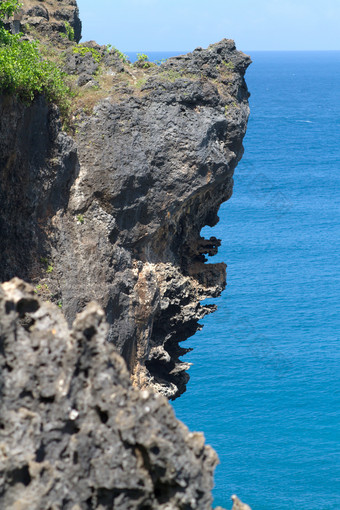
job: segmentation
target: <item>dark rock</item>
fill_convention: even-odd
[[[107,328],[104,311],[96,304],[91,302],[76,319],[71,332],[60,310],[54,305],[40,302],[32,287],[15,278],[0,287],[0,507],[4,509],[16,509],[44,510],[56,508],[70,509],[161,510],[184,508],[188,510],[211,510],[212,473],[217,462],[217,456],[210,447],[204,445],[203,434],[192,433],[175,418],[173,411],[165,398],[148,390],[140,391],[132,387],[124,362],[112,344],[106,342]]]
[[[111,52],[110,53],[106,52],[105,51],[103,58],[103,62],[107,67],[111,68],[116,72],[121,73],[125,71],[125,68],[123,63],[121,59],[115,54]]]
[[[90,52],[86,53],[83,55],[76,53],[71,52],[66,55],[66,61],[64,65],[64,70],[69,74],[84,74],[91,75],[95,74],[98,69],[99,64],[94,58]]]
[[[38,17],[42,17],[46,19],[47,20],[49,20],[49,15],[48,11],[44,6],[40,5],[34,5],[34,6],[27,10],[26,13],[27,16],[33,17],[37,16]]]
[[[29,26],[33,26],[35,30],[34,37],[38,34],[40,39],[50,44],[60,44],[64,45],[70,42],[67,38],[61,38],[60,33],[66,34],[65,22],[69,23],[74,31],[74,39],[77,43],[81,38],[81,22],[79,16],[79,11],[75,0],[50,0],[48,4],[48,9],[40,2],[32,6],[32,3],[27,0],[23,0],[22,5],[22,16],[21,23],[23,27]]]
[[[81,87],[83,86],[92,80],[92,76],[84,73],[85,74],[81,74],[78,79],[77,84],[80,88]]]
[[[185,391],[188,365],[179,359],[188,350],[178,345],[201,328],[199,321],[216,307],[199,304],[204,299],[218,296],[226,285],[226,264],[206,264],[206,256],[216,254],[220,242],[216,239],[205,240],[200,235],[201,227],[216,225],[219,205],[232,195],[234,169],[243,154],[242,140],[246,130],[248,114],[248,93],[243,76],[250,59],[236,50],[233,41],[225,40],[204,50],[200,49],[146,70],[143,88],[121,82],[106,99],[99,102],[90,115],[80,111],[75,120],[77,153],[68,161],[67,151],[52,140],[47,151],[44,139],[34,129],[47,133],[50,128],[46,114],[32,118],[37,105],[27,109],[10,105],[2,110],[1,124],[6,133],[2,152],[4,160],[1,182],[4,207],[1,211],[2,226],[5,230],[6,248],[1,258],[0,276],[3,281],[15,275],[51,289],[52,299],[61,301],[69,324],[90,300],[97,300],[104,309],[110,325],[108,339],[115,344],[125,359],[135,384],[141,387],[153,386],[170,398],[175,398]],[[96,68],[92,55],[88,53],[83,57],[72,53],[66,65],[69,72],[90,75]],[[35,132],[41,146],[37,151],[27,135]],[[57,172],[50,171],[50,150],[55,155]],[[75,151],[71,139],[60,133],[61,140]],[[37,182],[31,173],[40,170],[47,173]],[[134,78],[131,67],[125,66],[123,75]],[[49,196],[45,188],[62,190]],[[53,197],[48,209],[45,199]],[[19,125],[26,133],[18,136]],[[79,176],[73,185],[79,162]],[[43,259],[48,260],[49,274]]]
[[[42,271],[46,274],[45,264],[41,262],[50,248],[49,238],[54,233],[53,218],[57,212],[67,208],[70,188],[78,172],[79,167],[76,149],[73,140],[62,131],[57,107],[48,103],[41,97],[35,100],[31,106],[27,107],[14,98],[0,96],[0,201],[1,205],[0,220],[0,254],[1,280],[5,281],[18,274],[29,281]]]

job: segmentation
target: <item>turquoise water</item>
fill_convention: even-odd
[[[215,504],[230,507],[230,497],[234,492],[256,510],[340,510],[340,411],[339,279],[340,101],[340,52],[315,53],[253,52],[253,65],[246,74],[250,93],[251,114],[245,144],[245,154],[235,173],[234,196],[220,208],[220,222],[214,229],[204,228],[203,235],[214,235],[223,241],[219,253],[212,261],[226,261],[228,265],[228,288],[217,301],[219,310],[205,319],[205,328],[185,343],[195,349],[184,359],[193,363],[187,392],[174,403],[176,414],[190,429],[204,431],[208,443],[216,449],[221,461],[215,476]]]
[[[230,508],[230,495],[235,493],[255,510],[340,510],[340,418],[339,271],[340,97],[340,52],[263,52],[252,52],[253,63],[247,72],[247,81],[251,94],[251,114],[245,144],[245,154],[235,173],[234,196],[220,208],[220,222],[214,229],[204,228],[205,237],[215,236],[222,239],[222,245],[213,261],[228,262],[228,288],[217,301],[219,310],[205,319],[205,328],[185,343],[195,349],[183,359],[194,364],[190,371],[191,379],[186,393],[174,403],[176,414],[190,429],[203,431],[207,440],[217,451],[221,462],[216,471],[215,504]],[[163,54],[150,56],[158,61]]]

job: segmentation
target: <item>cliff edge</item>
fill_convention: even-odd
[[[63,70],[72,96],[57,107],[36,91],[26,90],[25,100],[11,89],[0,88],[0,283],[0,316],[0,508],[43,510],[117,509],[128,510],[212,509],[212,476],[218,458],[199,433],[191,433],[176,418],[166,398],[174,399],[186,390],[188,364],[179,359],[187,350],[180,344],[200,328],[199,320],[216,307],[200,304],[204,299],[218,296],[226,285],[226,264],[207,264],[207,257],[215,255],[221,242],[213,237],[205,239],[199,235],[203,226],[217,224],[219,205],[232,195],[233,172],[243,153],[242,143],[249,113],[248,92],[243,76],[251,59],[236,49],[233,41],[225,40],[156,65],[142,59],[133,66],[120,51],[91,42],[80,44],[81,25],[75,0],[24,0],[22,12],[5,23],[14,32],[21,28],[25,45],[40,37],[32,54],[38,70],[43,54]],[[250,510],[235,495],[233,510]],[[60,74],[52,72],[52,78],[58,81]]]
[[[63,132],[56,107],[46,103],[43,97],[37,97],[30,107],[12,97],[2,96],[0,102],[1,227],[0,278],[3,282],[16,275],[34,284],[40,296],[60,304],[70,324],[88,302],[95,300],[104,308],[109,325],[108,339],[115,344],[125,360],[135,382],[139,387],[153,386],[169,398],[175,398],[185,390],[188,364],[178,359],[188,351],[179,344],[200,329],[199,320],[216,307],[199,304],[204,299],[219,296],[226,283],[226,264],[208,264],[205,257],[216,254],[220,241],[214,238],[205,239],[200,236],[201,227],[215,225],[220,204],[231,197],[234,170],[243,153],[242,142],[249,114],[248,93],[243,75],[251,59],[235,49],[234,41],[224,40],[218,43],[146,68],[134,67],[103,47],[90,42],[80,54],[76,42],[64,55],[64,67],[78,82],[79,95],[74,101],[70,134]]]

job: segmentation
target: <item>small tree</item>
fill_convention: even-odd
[[[0,27],[2,24],[2,20],[13,15],[13,14],[19,10],[22,4],[19,3],[19,0],[0,0]]]
[[[138,53],[137,54],[137,60],[134,65],[137,67],[144,68],[148,68],[152,66],[152,64],[149,60],[148,56],[146,54]]]

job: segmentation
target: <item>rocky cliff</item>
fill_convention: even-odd
[[[206,255],[215,255],[220,241],[214,238],[204,239],[199,235],[203,226],[216,224],[219,205],[231,196],[234,169],[242,155],[242,142],[248,118],[248,94],[243,76],[250,59],[236,50],[233,41],[224,40],[204,50],[199,48],[190,54],[170,59],[161,65],[143,69],[134,68],[92,44],[102,56],[101,84],[92,54],[78,55],[70,52],[64,66],[78,79],[96,73],[86,84],[73,114],[73,136],[62,131],[56,107],[38,97],[29,108],[8,97],[0,98],[1,224],[0,277],[2,281],[18,276],[35,284],[41,296],[59,302],[70,324],[89,301],[96,300],[104,309],[110,326],[108,337],[117,347],[126,361],[135,383],[140,386],[152,385],[172,399],[185,391],[187,364],[178,358],[188,351],[179,344],[200,329],[198,321],[215,307],[201,305],[199,301],[219,295],[225,286],[227,267],[223,264],[206,264]],[[91,80],[98,84],[93,88]]]
[[[220,242],[217,238],[203,239],[200,234],[203,225],[216,225],[219,206],[232,195],[233,172],[241,156],[249,109],[244,73],[251,60],[227,40],[167,61],[158,66],[143,62],[133,66],[120,53],[92,42],[79,45],[68,38],[70,26],[78,42],[81,28],[76,2],[65,0],[38,2],[25,0],[19,20],[28,40],[39,36],[42,40],[41,51],[57,61],[68,75],[75,96],[65,130],[57,107],[39,96],[28,106],[13,96],[0,95],[0,281],[5,282],[0,291],[0,508],[13,509],[168,509],[211,509],[212,474],[217,458],[200,435],[192,434],[177,421],[162,394],[173,400],[185,390],[188,364],[178,359],[188,351],[180,344],[200,328],[199,320],[216,307],[200,304],[203,299],[219,296],[226,283],[226,265],[207,263],[207,257],[216,254]],[[235,496],[233,509],[248,510]],[[33,285],[28,285],[12,277],[20,277]]]
[[[157,393],[133,388],[124,362],[114,346],[106,341],[108,328],[103,310],[95,303],[89,303],[75,321],[70,331],[61,311],[53,304],[41,302],[31,286],[16,278],[0,286],[0,507],[5,510],[96,510],[207,510],[211,509],[212,472],[217,462],[217,456],[210,447],[205,446],[203,434],[190,433],[186,427],[175,419],[173,411],[166,399]],[[251,510],[233,496],[234,510]]]
[[[37,298],[33,288],[15,278],[0,288],[0,507],[7,510],[14,509],[48,510],[57,509],[156,509],[181,508],[206,510],[211,507],[212,472],[217,460],[216,454],[205,445],[203,435],[189,433],[186,427],[176,420],[165,398],[146,390],[138,391],[132,387],[125,364],[112,345],[106,341],[107,329],[104,313],[96,303],[89,304],[76,320],[70,332],[62,314],[54,304],[42,304]]]
[[[82,25],[79,16],[79,11],[76,0],[23,0],[19,3],[21,8],[12,18],[8,20],[6,27],[12,31],[18,32],[18,31],[31,33],[40,39],[47,40],[51,43],[59,45],[64,43],[67,44],[67,37],[69,28],[72,28],[72,39],[78,43],[81,38]]]

